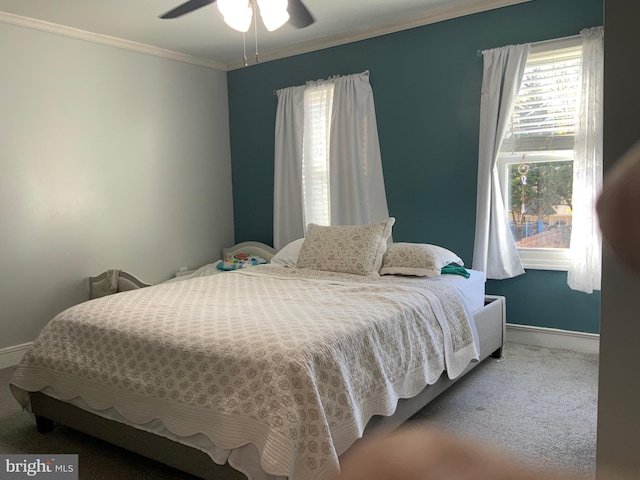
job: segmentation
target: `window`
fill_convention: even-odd
[[[573,181],[574,137],[576,129],[576,114],[579,106],[581,49],[580,38],[549,43],[531,48],[512,116],[503,140],[498,161],[500,179],[510,227],[524,267],[533,269],[564,270],[568,269],[572,218],[572,185]]]
[[[304,225],[311,223],[322,225],[330,225],[331,221],[330,200],[329,154],[330,144],[330,126],[333,100],[334,84],[330,82],[325,82],[321,84],[308,86],[304,93],[304,122],[302,168],[302,189]]]
[[[387,206],[373,97],[368,71],[360,73],[309,82],[304,85],[277,90],[278,100],[275,123],[274,172],[274,247],[278,249],[303,236],[309,223],[325,225],[359,225],[379,222],[389,217]]]

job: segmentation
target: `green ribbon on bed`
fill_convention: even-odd
[[[441,274],[451,274],[460,275],[466,278],[470,278],[470,273],[462,266],[455,263],[450,263],[441,269]]]

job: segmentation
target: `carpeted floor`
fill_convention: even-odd
[[[511,453],[523,462],[556,470],[570,470],[581,475],[595,476],[597,402],[598,356],[562,350],[507,343],[503,361],[499,362],[489,359],[429,405],[416,414],[410,421],[445,428],[473,437]]]
[[[592,478],[595,470],[598,356],[567,351],[514,344],[506,344],[504,361],[489,359],[412,418],[410,422],[445,428],[479,439],[485,444],[505,450],[525,462],[536,466],[554,469],[568,469]],[[22,411],[9,392],[7,385],[14,368],[0,369],[0,453],[78,453],[80,463],[80,478],[101,480],[136,479],[193,479],[193,477],[67,428],[58,427],[51,433],[44,435],[37,432],[31,414]]]

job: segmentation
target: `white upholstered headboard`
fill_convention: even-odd
[[[239,253],[244,253],[258,256],[270,261],[277,251],[272,247],[261,242],[247,241],[234,245],[233,247],[223,248],[223,259]]]

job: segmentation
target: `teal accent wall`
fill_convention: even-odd
[[[444,246],[458,253],[468,266],[472,263],[475,222],[478,138],[482,60],[477,51],[505,45],[539,41],[579,34],[581,29],[603,24],[603,0],[534,0],[530,2],[472,15],[228,72],[229,106],[232,161],[235,241],[255,240],[272,244],[273,226],[273,161],[275,117],[277,102],[274,90],[303,84],[307,81],[369,70],[374,95],[389,211],[396,219],[392,234],[395,241],[426,242]],[[600,295],[575,292],[567,288],[565,272],[529,271],[516,279],[487,282],[487,293],[507,296],[508,323],[539,326],[595,333],[599,331]]]

